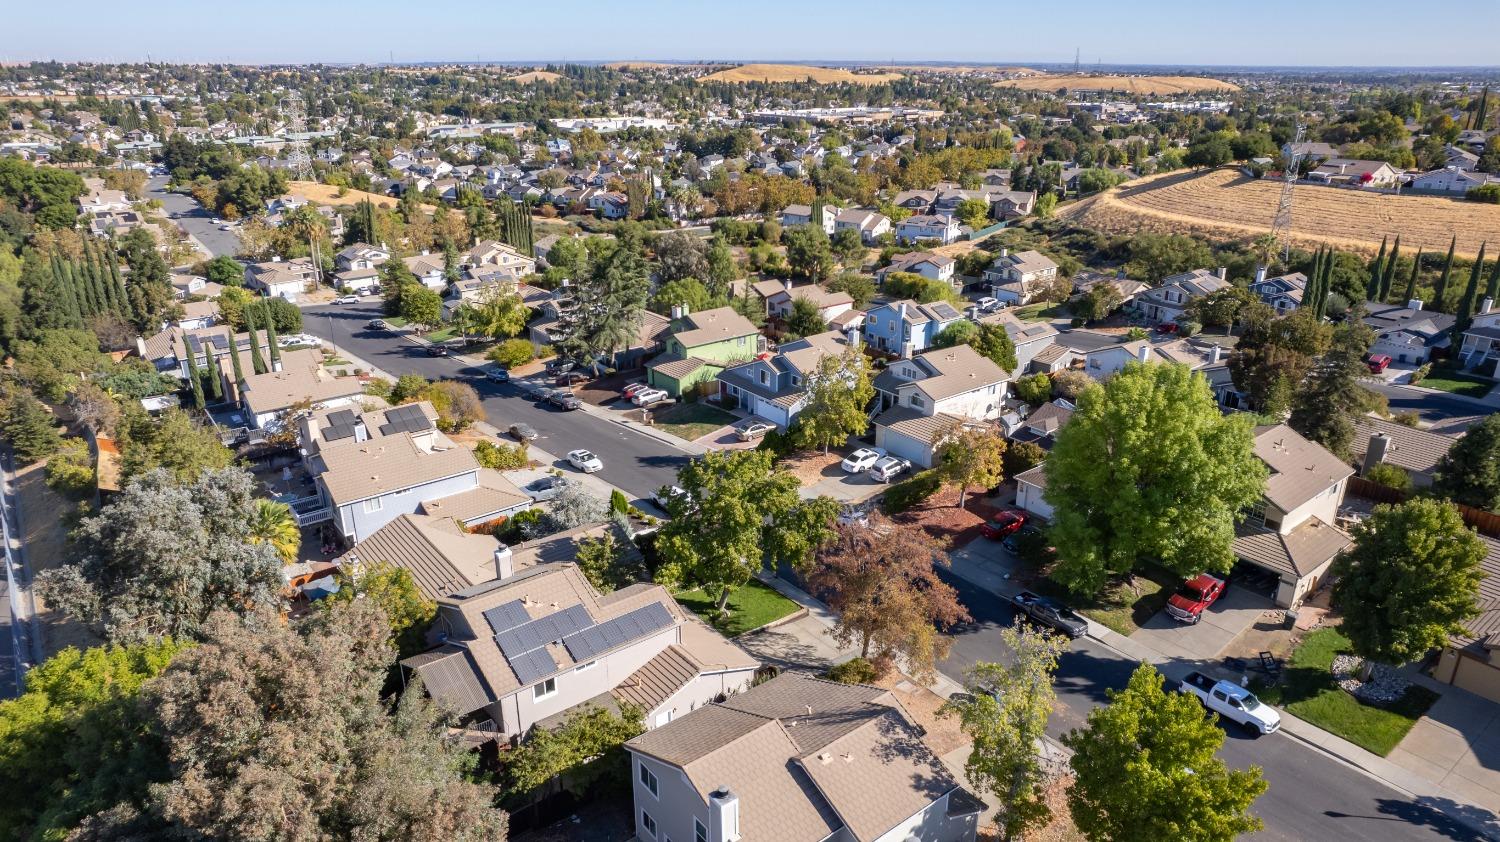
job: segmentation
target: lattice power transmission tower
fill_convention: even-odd
[[[1302,144],[1306,126],[1298,124],[1294,141],[1288,145],[1282,190],[1276,215],[1270,232],[1271,236],[1264,259],[1269,264],[1271,254],[1279,242],[1283,249],[1283,261],[1288,260],[1291,242],[1290,235],[1291,230],[1294,187],[1299,175],[1300,165],[1304,150]]]
[[[287,168],[291,176],[296,180],[309,181],[313,180],[312,164],[306,137],[306,125],[305,104],[300,96],[293,95],[281,99],[280,107],[287,123],[286,135],[288,142],[286,148]]]

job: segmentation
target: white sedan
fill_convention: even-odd
[[[845,472],[857,474],[868,470],[885,455],[884,451],[874,448],[859,448],[842,461],[842,468]]]
[[[576,468],[585,473],[593,473],[602,470],[602,461],[590,451],[581,449],[572,451],[567,456],[568,461]]]
[[[659,389],[651,388],[636,392],[631,399],[634,404],[638,406],[648,406],[668,399],[670,396],[666,391]]]
[[[278,338],[278,346],[283,348],[300,345],[315,346],[321,346],[322,340],[315,336],[304,334],[293,334]]]

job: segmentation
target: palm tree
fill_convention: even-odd
[[[296,561],[301,541],[301,533],[289,506],[284,503],[262,499],[257,501],[256,509],[249,525],[248,541],[253,544],[269,544],[276,550],[285,565]]]

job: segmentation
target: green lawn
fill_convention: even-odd
[[[424,335],[429,342],[436,343],[440,343],[445,342],[457,335],[456,329],[452,327],[446,327],[432,331]]]
[[[1458,371],[1450,367],[1434,367],[1431,373],[1419,382],[1420,386],[1469,397],[1482,398],[1495,386],[1495,382],[1490,380]]]
[[[382,319],[389,327],[396,328],[401,328],[406,326],[407,322],[404,318],[397,316],[383,316]]]
[[[1032,589],[1040,594],[1058,599],[1071,608],[1121,635],[1129,636],[1154,615],[1162,610],[1180,582],[1180,578],[1163,569],[1152,568],[1135,576],[1134,588],[1122,581],[1110,583],[1099,595],[1092,598],[1079,597],[1049,577],[1038,578],[1032,585]]]
[[[1065,308],[1060,304],[1045,302],[1041,302],[1033,304],[1029,304],[1012,311],[1017,318],[1023,321],[1044,321],[1066,315]]]
[[[681,403],[659,411],[652,410],[652,421],[654,425],[669,433],[685,440],[692,441],[736,420],[735,416],[718,408],[699,402],[694,403]]]
[[[752,578],[747,584],[734,590],[729,599],[727,616],[720,616],[716,609],[716,599],[699,589],[676,593],[678,603],[697,614],[723,634],[732,637],[760,627],[793,613],[800,608],[797,604],[758,579]]]
[[[1381,756],[1387,755],[1401,740],[1416,722],[1439,697],[1425,687],[1413,686],[1402,700],[1389,708],[1376,707],[1359,701],[1336,685],[1330,671],[1332,659],[1338,654],[1350,651],[1349,641],[1335,628],[1326,628],[1309,634],[1293,655],[1280,685],[1257,688],[1261,698],[1269,703],[1283,707],[1296,716]]]

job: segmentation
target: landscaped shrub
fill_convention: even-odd
[[[893,485],[884,495],[884,507],[888,513],[895,514],[905,511],[926,500],[939,490],[942,484],[942,477],[939,471],[932,469],[917,473],[907,480]]]
[[[525,443],[519,443],[514,446],[502,443],[495,443],[488,440],[481,440],[475,445],[474,455],[477,462],[483,467],[495,470],[514,470],[524,468],[530,463]]]
[[[1403,469],[1398,466],[1387,463],[1379,463],[1365,472],[1364,478],[1380,485],[1403,491],[1410,491],[1412,487],[1412,481],[1410,475]]]
[[[611,493],[610,502],[610,508],[612,512],[623,514],[628,514],[631,507],[628,500],[623,493],[618,489],[613,489]]]
[[[888,670],[890,665],[887,660],[878,658],[872,661],[863,657],[857,657],[836,665],[827,670],[823,677],[829,680],[847,684],[872,684],[880,679]]]
[[[1038,373],[1033,375],[1021,378],[1015,382],[1015,390],[1018,397],[1029,405],[1036,406],[1046,402],[1051,396],[1052,386],[1050,378],[1045,374]]]
[[[523,365],[535,358],[535,352],[533,346],[528,340],[516,338],[503,341],[490,350],[488,354],[489,359],[508,368]]]

